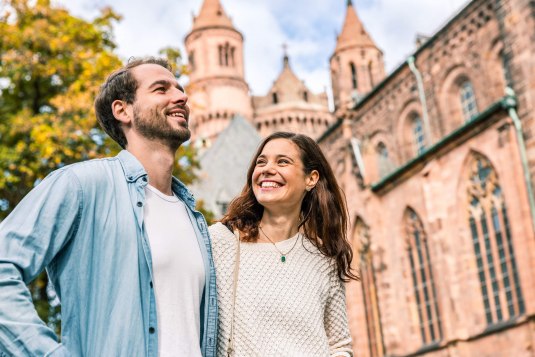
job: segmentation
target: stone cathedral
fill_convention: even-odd
[[[349,234],[354,251],[354,264],[362,280],[345,285],[355,356],[369,357],[386,356],[535,356],[535,200],[533,195],[535,166],[535,0],[471,0],[430,38],[420,38],[413,53],[389,75],[385,72],[382,53],[364,27],[351,0],[347,1],[346,15],[329,57],[334,110],[330,112],[326,93],[312,93],[294,73],[286,53],[282,59],[280,73],[265,96],[251,96],[244,74],[243,37],[218,0],[205,0],[184,41],[191,71],[188,92],[190,98],[192,141],[201,151],[200,181],[192,190],[219,217],[244,184],[246,168],[261,138],[279,130],[300,132],[315,138],[324,151],[345,192],[351,219]]]

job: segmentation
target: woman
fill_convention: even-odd
[[[346,235],[347,215],[345,200],[330,167],[317,144],[307,136],[278,131],[266,138],[260,146],[247,173],[247,183],[240,195],[230,203],[228,212],[220,222],[210,227],[216,271],[219,306],[219,326],[218,355],[251,356],[352,356],[351,339],[348,327],[343,280],[357,279],[350,269],[352,254]]]

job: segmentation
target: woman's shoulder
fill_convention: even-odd
[[[211,225],[208,229],[213,241],[228,240],[234,237],[233,232],[228,229],[225,225],[220,222]]]
[[[311,257],[314,261],[325,269],[329,271],[336,270],[336,258],[327,256],[320,251],[320,250],[310,239],[303,235],[302,244],[304,249]]]

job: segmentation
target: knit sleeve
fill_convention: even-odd
[[[344,283],[339,279],[336,269],[334,265],[330,271],[330,288],[329,297],[325,309],[325,327],[329,343],[330,353],[330,357],[349,357],[353,356],[351,335],[349,329],[346,307],[345,288]]]

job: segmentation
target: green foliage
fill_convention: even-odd
[[[175,75],[178,77],[186,73],[187,67],[183,62],[181,53],[179,49],[174,47],[166,47],[158,51],[160,55],[168,60],[172,67]]]
[[[108,8],[102,10],[101,16],[90,22],[71,16],[66,10],[51,6],[49,1],[7,0],[5,12],[0,19],[0,75],[3,85],[0,92],[0,173],[0,196],[8,208],[0,212],[0,220],[38,182],[54,169],[78,161],[108,155],[118,151],[118,147],[105,137],[97,124],[93,111],[93,99],[106,75],[122,64],[119,58],[112,52],[115,47],[111,31],[113,22],[121,18]]]

